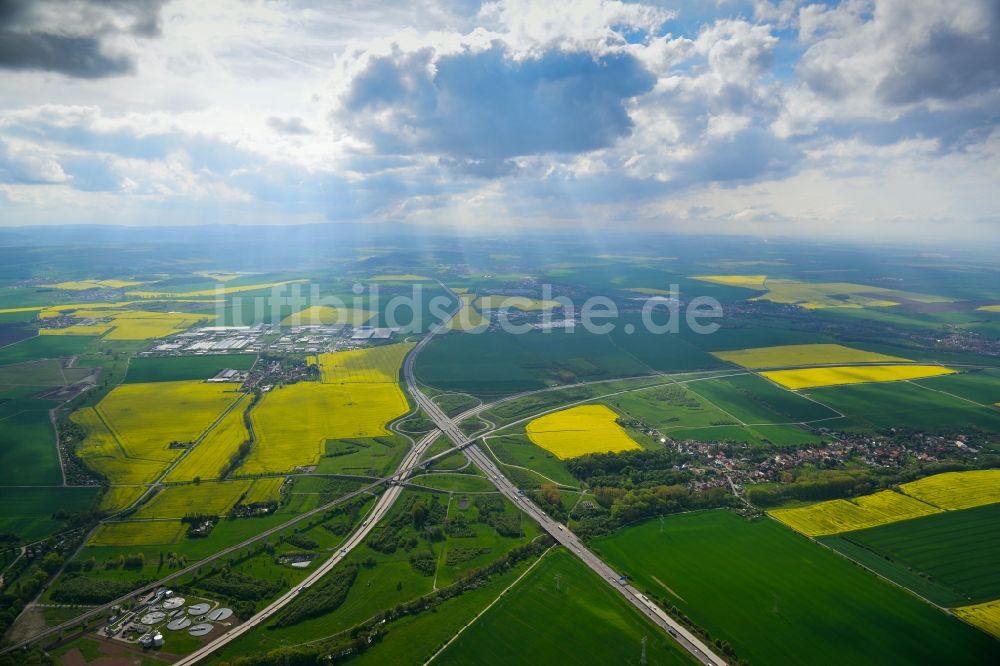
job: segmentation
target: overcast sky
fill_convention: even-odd
[[[177,0],[0,0],[0,224],[114,223],[129,224],[372,222],[390,221],[474,227],[628,228],[699,232],[967,238],[997,241],[1000,228],[1000,0],[865,0],[818,4],[781,1],[626,2],[591,0],[568,2],[425,0],[421,2]]]

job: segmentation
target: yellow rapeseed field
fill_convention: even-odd
[[[113,513],[124,509],[132,505],[146,490],[147,486],[111,486],[102,497],[97,510],[104,512]]]
[[[400,371],[405,355],[414,347],[415,343],[399,343],[346,351],[322,354],[316,357],[320,368],[322,382],[330,384],[361,383],[398,383]]]
[[[74,311],[72,316],[93,319],[109,320],[107,325],[114,328],[106,337],[110,340],[144,340],[164,337],[181,332],[201,321],[215,318],[210,315],[194,313],[143,311],[137,310],[106,308],[104,309],[89,309],[78,314]],[[48,311],[42,311],[41,316],[45,319],[48,315]]]
[[[364,325],[377,313],[363,309],[351,309],[344,307],[338,307],[319,305],[308,307],[283,319],[281,323],[282,326],[346,325],[357,326]]]
[[[1000,303],[995,305],[986,305],[978,307],[977,310],[980,311],[1000,313]]]
[[[91,310],[108,311],[113,311],[118,308],[122,308],[137,302],[135,301],[119,301],[115,302],[97,302],[65,304],[44,307],[39,314],[39,318],[44,319],[58,317],[72,312],[74,317],[87,318],[94,316],[88,312],[80,314],[74,314],[78,311],[87,311]]]
[[[833,500],[802,507],[771,510],[770,515],[803,534],[814,537],[834,534],[862,529],[941,512],[938,508],[895,491],[888,490],[848,500]]]
[[[474,304],[475,295],[461,295],[462,304],[461,308],[447,324],[448,330],[469,331],[474,330],[488,324],[489,320],[483,316]]]
[[[242,394],[223,384],[211,384],[198,381],[173,381],[150,383],[126,384],[117,386],[96,406],[97,411],[128,457],[163,462],[173,461],[182,451],[168,447],[172,441],[193,442],[214,423],[233,402],[240,398]]]
[[[876,382],[887,382],[931,377],[955,373],[955,371],[945,367],[934,365],[871,365],[869,366],[848,366],[765,371],[761,375],[787,388],[794,390],[817,387],[848,384]]]
[[[111,279],[107,280],[92,280],[70,281],[62,282],[54,284],[40,285],[43,287],[54,288],[66,290],[82,290],[104,288],[119,289],[139,285],[145,283],[142,281],[122,280]]]
[[[837,282],[805,282],[789,279],[769,278],[764,275],[703,275],[691,277],[698,280],[733,286],[740,286],[768,292],[751,300],[766,300],[777,303],[795,304],[807,309],[835,308],[892,307],[906,300],[925,303],[948,302],[948,298],[853,283]]]
[[[167,299],[178,298],[204,297],[220,295],[226,295],[266,289],[307,282],[305,279],[297,279],[275,282],[270,282],[236,286],[231,286],[182,292],[144,291],[139,290],[126,292],[128,295],[140,298],[163,298]]]
[[[181,518],[193,514],[224,516],[250,488],[252,482],[248,480],[234,480],[232,481],[215,481],[168,486],[159,491],[152,499],[144,503],[133,515],[137,518]]]
[[[960,618],[996,637],[1000,639],[1000,600],[995,600],[987,602],[953,609],[954,614]]]
[[[141,484],[153,482],[167,466],[166,462],[129,457],[93,407],[84,407],[72,413],[70,419],[84,430],[86,438],[77,446],[77,453],[87,466],[106,478],[110,484]]]
[[[807,309],[880,307],[893,307],[900,303],[892,297],[902,298],[905,294],[891,290],[850,283],[807,283],[794,280],[772,279],[767,281],[767,293],[754,299],[786,304],[796,304]]]
[[[167,545],[177,543],[182,539],[186,532],[186,526],[178,520],[143,521],[107,523],[100,525],[88,543],[89,546],[113,546],[124,547],[154,545]]]
[[[271,390],[250,413],[256,440],[246,461],[240,471],[247,474],[290,471],[297,467],[317,464],[327,439],[375,437],[388,434],[384,424],[408,412],[409,406],[397,383],[363,383],[331,384],[312,382],[300,382]]]
[[[767,279],[767,275],[700,275],[691,277],[693,279],[721,285],[742,287],[757,290],[763,290],[768,288],[765,285]]]
[[[495,310],[504,308],[508,308],[512,310],[531,311],[556,308],[559,307],[559,303],[553,300],[548,300],[534,299],[518,296],[491,295],[480,297],[476,302],[476,306],[481,310]]]
[[[948,472],[935,475],[901,485],[900,489],[908,495],[943,509],[956,510],[1000,502],[1000,469]]]
[[[73,325],[61,328],[43,328],[38,331],[40,335],[68,335],[91,336],[97,336],[102,335],[112,329],[112,326],[108,324],[99,324],[97,325]]]
[[[238,404],[216,425],[171,471],[165,480],[172,482],[192,481],[197,477],[203,480],[217,479],[227,464],[242,444],[250,438],[244,422],[244,407]]]
[[[208,316],[203,314],[152,312],[126,310],[115,314],[110,322],[115,328],[105,337],[109,340],[146,340],[164,337],[181,332],[201,321],[205,320]]]
[[[837,344],[797,344],[744,349],[731,351],[711,352],[716,358],[734,363],[743,367],[755,369],[771,367],[837,364],[892,362],[909,362],[909,359],[855,349]]]
[[[285,481],[285,477],[271,477],[269,478],[262,478],[254,480],[250,488],[247,492],[242,503],[247,505],[257,503],[262,503],[280,500],[280,491]]]
[[[583,405],[541,416],[528,423],[526,430],[531,441],[562,459],[593,453],[608,452],[616,452],[640,448],[616,422],[618,414],[604,405]]]

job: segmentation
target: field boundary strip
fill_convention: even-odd
[[[751,425],[746,423],[745,422],[721,407],[711,400],[691,387],[686,387],[684,388],[697,396],[706,403],[737,422],[740,426],[745,427]],[[777,426],[781,424],[773,424]]]
[[[929,387],[919,383],[919,377],[918,379],[904,380],[908,383],[926,390],[939,393],[964,401],[976,406],[989,408],[996,405],[978,403],[968,398],[939,389]]]
[[[450,640],[423,663],[423,666],[427,666],[446,650],[462,633],[476,623],[479,619],[505,596],[508,592],[522,581],[556,546],[551,546],[540,556],[516,579],[499,593],[495,599],[455,633]]]

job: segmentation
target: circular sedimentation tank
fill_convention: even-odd
[[[147,625],[152,625],[162,621],[166,618],[166,614],[161,611],[152,611],[147,613],[140,618],[140,623]]]
[[[208,615],[208,619],[217,622],[226,620],[233,616],[233,609],[222,607],[224,608],[218,608],[212,611]]]
[[[182,597],[173,597],[169,598],[163,602],[162,607],[165,610],[171,610],[176,609],[184,605],[186,599]]]
[[[167,629],[170,630],[175,631],[183,629],[188,628],[192,623],[190,619],[186,617],[178,617],[167,624]]]
[[[213,628],[213,625],[206,623],[201,623],[191,627],[188,632],[191,636],[198,637],[204,636],[211,632]]]

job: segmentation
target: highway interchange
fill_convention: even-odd
[[[482,470],[499,491],[535,520],[559,543],[578,558],[701,663],[707,666],[722,666],[726,663],[700,640],[632,586],[591,551],[570,531],[546,514],[505,477],[489,457],[462,432],[455,422],[419,389],[414,370],[416,355],[443,328],[444,324],[434,328],[413,349],[404,362],[404,376],[410,395],[438,427],[418,441],[401,463],[388,488],[381,496],[361,527],[353,533],[337,552],[294,588],[288,591],[246,622],[231,629],[176,663],[181,666],[194,664],[242,635],[263,624],[338,564],[356,547],[362,544],[376,524],[386,516],[401,493],[406,476],[417,467],[422,455],[441,433],[450,438],[454,448],[461,449],[478,468]],[[481,405],[459,416],[460,420],[484,410],[489,405]]]
[[[414,370],[416,356],[447,324],[447,319],[422,338],[406,358],[404,365],[404,376],[410,395],[438,427],[417,441],[401,462],[395,473],[290,520],[174,573],[147,587],[152,588],[192,572],[210,561],[234,552],[316,514],[375,489],[388,482],[388,487],[380,496],[360,527],[352,533],[336,552],[307,577],[245,622],[230,629],[175,663],[181,666],[195,664],[239,637],[262,625],[345,559],[352,550],[364,542],[371,531],[389,512],[402,492],[405,480],[411,473],[460,449],[486,476],[500,492],[531,517],[555,540],[576,556],[602,579],[701,663],[707,666],[721,666],[726,663],[705,644],[635,588],[585,546],[575,535],[549,516],[523,494],[476,444],[459,429],[458,423],[497,404],[484,403],[451,419],[419,389]],[[60,625],[49,628],[0,652],[7,652],[25,647],[45,637],[58,634],[102,613],[134,596],[133,592]],[[443,432],[454,444],[448,450],[421,461],[428,448]]]
[[[726,663],[699,639],[633,587],[615,571],[582,544],[579,538],[544,512],[527,497],[506,477],[486,454],[463,433],[454,420],[450,419],[434,401],[421,392],[414,371],[415,359],[421,347],[429,342],[438,329],[434,329],[418,343],[417,347],[408,355],[404,364],[404,375],[410,394],[454,445],[461,446],[468,457],[506,497],[536,521],[553,538],[578,558],[641,612],[663,629],[682,647],[699,661],[707,666],[720,666]]]

